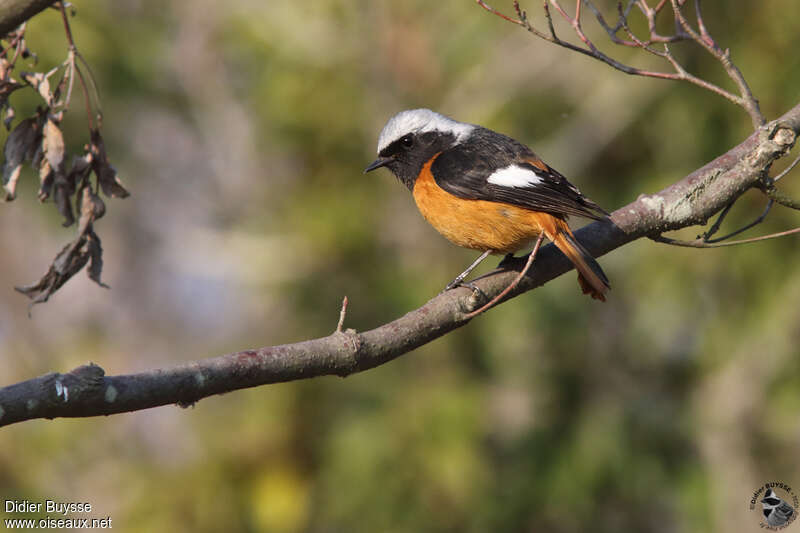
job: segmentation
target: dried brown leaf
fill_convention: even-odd
[[[7,130],[11,130],[11,124],[16,115],[15,109],[6,103],[6,107],[5,116],[3,122]]]
[[[65,148],[63,134],[52,116],[48,116],[44,121],[42,141],[41,145],[43,154],[42,165],[40,169],[40,198],[47,196],[48,175],[42,175],[41,171],[46,169],[44,163],[48,164],[53,175],[52,180],[52,194],[55,205],[58,211],[65,219],[62,225],[66,227],[72,225],[75,221],[71,200],[76,188],[76,184],[68,179],[70,177],[64,172]]]
[[[91,168],[91,154],[86,153],[82,156],[73,156],[72,163],[69,174],[76,176],[73,180],[76,184],[80,180],[79,178],[87,176]]]
[[[0,74],[0,94],[5,100],[14,91],[24,86],[24,85],[15,80],[9,76],[10,71],[2,71]]]
[[[45,158],[47,159],[53,169],[58,172],[61,171],[65,158],[65,144],[63,134],[57,124],[49,117],[45,121],[43,132],[42,146]]]
[[[75,220],[70,200],[71,192],[64,178],[57,173],[55,173],[55,179],[53,185],[53,196],[54,202],[58,211],[64,218],[63,226],[67,227],[73,224]]]
[[[41,166],[42,162],[46,159],[44,159],[44,153],[42,143],[38,139],[34,146],[34,150],[32,154],[28,154],[33,168],[37,168]]]
[[[58,290],[64,283],[85,266],[92,256],[88,251],[86,236],[81,235],[74,241],[69,243],[61,250],[53,261],[48,270],[36,283],[25,286],[18,286],[14,289],[27,296],[32,300],[30,305],[46,302],[52,294]]]
[[[38,194],[38,198],[40,202],[44,202],[49,198],[51,193],[55,175],[49,163],[46,159],[42,159],[39,169],[40,187]]]
[[[29,155],[34,150],[38,140],[38,127],[36,119],[32,118],[28,118],[20,122],[8,136],[4,149],[4,172],[22,163]]]
[[[23,86],[23,85],[12,79],[7,79],[3,76],[0,76],[0,109],[6,108],[4,122],[7,130],[11,130],[11,123],[15,115],[15,111],[10,105],[8,101],[9,96],[16,90]]]
[[[80,214],[79,224],[78,229],[80,233],[85,233],[94,221],[102,217],[105,213],[105,204],[101,198],[93,192],[90,186],[86,185],[81,190],[78,195],[77,202],[77,208]]]
[[[124,187],[118,177],[116,170],[109,164],[103,140],[99,130],[93,129],[91,133],[91,142],[92,166],[102,190],[106,196],[118,198],[125,198],[130,194]]]
[[[87,276],[105,289],[109,287],[101,281],[102,265],[103,267],[101,241],[89,224],[78,236],[75,240],[66,245],[56,256],[45,274],[35,283],[25,286],[18,286],[14,289],[29,297],[32,305],[45,302],[68,280],[88,264]]]
[[[88,238],[88,251],[90,259],[87,271],[88,277],[102,287],[109,288],[109,286],[101,281],[102,267],[103,267],[102,252],[103,252],[100,239],[92,230],[87,236]]]
[[[37,121],[33,118],[29,118],[20,122],[9,135],[4,148],[3,183],[6,187],[7,195],[7,199],[13,199],[15,193],[14,188],[21,170],[21,166],[25,160],[30,158],[30,154],[34,152],[39,140],[39,132]],[[13,176],[13,185],[11,183]]]
[[[21,72],[19,76],[37,90],[46,103],[48,107],[52,107],[54,98],[50,88],[49,78],[58,68],[57,66],[46,73],[38,72]]]
[[[16,195],[16,186],[21,173],[21,165],[17,165],[8,177],[7,181],[4,185],[5,192],[4,199],[6,201],[11,201],[15,199]],[[4,177],[5,180],[5,174]]]
[[[82,156],[73,156],[71,168],[67,174],[66,179],[67,182],[73,190],[79,188],[86,180],[91,170],[91,154],[85,154]]]
[[[103,192],[107,196],[117,198],[125,198],[130,194],[124,187],[118,177],[116,170],[106,162],[106,165],[97,165],[100,167],[96,170],[99,182]]]
[[[16,90],[24,86],[23,85],[11,78],[5,79],[0,75],[0,98],[4,101]]]

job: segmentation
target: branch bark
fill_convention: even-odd
[[[5,35],[27,20],[48,7],[56,3],[56,0],[0,0],[0,36]]]
[[[52,373],[0,389],[0,426],[35,418],[86,417],[133,411],[169,404],[188,406],[208,396],[250,387],[326,375],[345,376],[384,364],[469,322],[468,314],[485,302],[467,288],[458,288],[442,294],[392,322],[365,332],[339,329],[329,336],[297,343],[247,350],[137,374],[109,376],[97,365],[82,366],[66,374]],[[599,256],[639,238],[706,222],[710,217],[763,180],[772,163],[790,151],[800,130],[800,107],[799,103],[779,119],[762,127],[736,147],[656,194],[642,195],[633,202],[615,211],[608,221],[594,222],[575,234],[593,255]],[[541,285],[570,270],[573,266],[551,244],[539,250],[534,270],[503,299],[509,299]],[[494,271],[475,282],[488,299],[498,294],[517,276],[515,271]],[[521,268],[524,261],[520,259],[515,267]]]

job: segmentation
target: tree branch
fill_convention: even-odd
[[[56,3],[56,0],[0,0],[0,36],[5,35],[27,20],[48,7]]]
[[[36,418],[87,417],[139,410],[169,404],[186,406],[211,395],[272,383],[329,375],[345,376],[384,364],[469,322],[468,314],[482,304],[482,297],[466,288],[458,288],[439,295],[421,307],[383,326],[359,334],[353,330],[337,331],[326,337],[292,344],[253,349],[131,375],[108,376],[96,365],[82,366],[66,374],[52,373],[0,389],[0,426]],[[593,223],[576,232],[578,238],[594,256],[599,256],[639,238],[705,222],[751,187],[758,185],[771,164],[791,149],[800,130],[800,108],[799,104],[778,120],[764,126],[739,145],[676,183],[653,195],[644,195],[613,213],[610,220]],[[503,299],[508,299],[539,286],[570,270],[571,264],[552,244],[540,249],[534,269]],[[515,271],[494,271],[477,280],[476,284],[487,298],[491,298],[500,293],[516,276]],[[525,260],[519,259],[514,268],[521,268]]]

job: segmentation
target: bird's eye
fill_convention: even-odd
[[[404,136],[401,140],[401,143],[404,147],[409,148],[414,144],[414,140],[412,136],[410,135],[406,135],[408,136]]]

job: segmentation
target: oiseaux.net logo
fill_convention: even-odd
[[[760,518],[759,524],[762,529],[779,530],[786,528],[794,521],[797,515],[797,510],[800,505],[800,500],[789,485],[781,482],[768,482],[754,491],[750,500],[750,510],[758,510]]]

